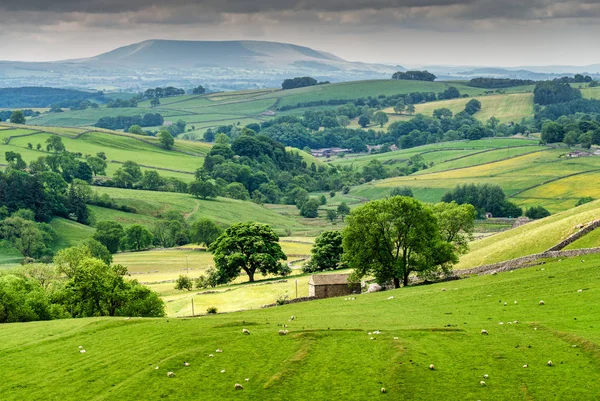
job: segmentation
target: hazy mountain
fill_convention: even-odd
[[[138,90],[154,86],[170,85],[190,88],[200,84],[215,90],[258,88],[279,86],[284,79],[299,76],[312,76],[319,80],[339,81],[388,78],[401,67],[388,65],[346,61],[332,54],[292,44],[258,41],[195,41],[149,40],[119,48],[90,58],[39,63],[0,62],[0,86],[42,86]]]

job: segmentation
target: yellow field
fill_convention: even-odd
[[[511,122],[519,122],[525,117],[529,117],[533,115],[533,94],[529,93],[524,93],[520,94],[514,94],[483,96],[474,98],[481,102],[482,106],[481,110],[474,116],[481,121],[486,121],[493,116],[504,123]],[[415,106],[416,110],[416,114],[423,114],[430,117],[435,109],[446,108],[450,109],[455,114],[464,110],[465,106],[472,98],[461,98],[420,104]],[[395,115],[392,108],[383,110],[391,115]]]

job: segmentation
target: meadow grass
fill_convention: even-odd
[[[265,309],[190,319],[150,319],[92,318],[3,325],[1,349],[3,379],[0,386],[4,400],[41,399],[81,400],[164,399],[258,399],[281,400],[329,399],[360,400],[383,396],[398,400],[425,399],[463,400],[489,399],[594,400],[600,392],[599,348],[598,269],[600,257],[596,255],[581,263],[578,259],[550,261],[544,266],[432,285],[412,287],[381,293],[359,295],[352,301],[337,298]],[[276,333],[286,323],[290,334],[282,337]],[[235,391],[234,383],[242,383],[245,390]],[[242,327],[250,330],[250,336],[241,335]],[[177,377],[167,378],[167,371],[174,371]],[[86,348],[86,354],[79,353],[80,345]],[[484,328],[490,335],[480,335]],[[381,334],[367,334],[380,329]],[[545,306],[537,304],[543,298]]]
[[[591,232],[580,238],[574,242],[568,245],[565,249],[569,250],[570,249],[582,249],[600,247],[600,229],[596,229]]]
[[[91,237],[96,232],[94,228],[66,219],[57,217],[52,220],[50,224],[57,234],[57,241],[55,242],[53,247],[55,251],[61,249],[79,244],[81,242],[86,239]]]
[[[545,251],[559,243],[578,230],[577,225],[587,224],[597,219],[600,212],[600,201],[596,201],[550,216],[544,219],[534,221],[514,229],[509,230],[481,240],[471,243],[469,252],[461,257],[457,268],[461,269],[474,267],[482,265],[495,263]]]

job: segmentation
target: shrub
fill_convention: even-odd
[[[209,306],[207,309],[207,313],[210,314],[217,314],[217,307],[213,306]]]

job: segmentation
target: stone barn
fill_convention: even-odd
[[[353,294],[360,294],[361,290],[361,286],[360,283],[348,283],[349,274],[322,274],[320,275],[311,275],[309,282],[309,296],[319,298],[325,298],[350,295]]]

